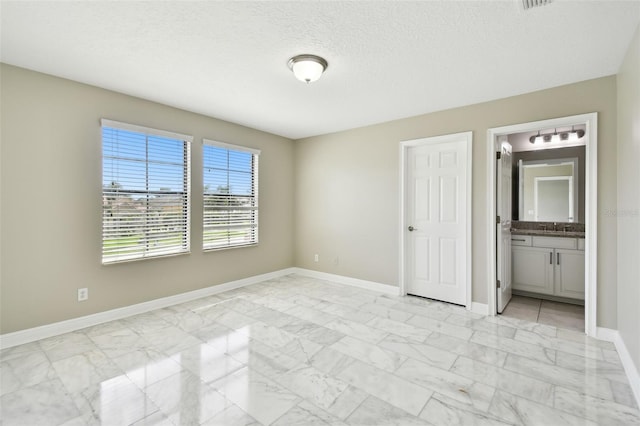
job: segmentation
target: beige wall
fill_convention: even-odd
[[[618,202],[616,212],[618,222],[618,260],[617,264],[618,284],[618,329],[633,360],[638,371],[640,371],[640,241],[640,172],[638,167],[640,162],[640,25],[635,34],[617,78],[618,124],[618,181],[617,192]]]
[[[1,69],[1,251],[1,334],[138,303],[293,266],[293,141],[229,123],[101,89],[2,64]],[[105,118],[193,135],[192,168],[191,254],[160,259],[101,266],[101,155],[100,118]],[[260,169],[260,246],[205,253],[201,251],[202,189],[202,156],[201,141],[203,137],[262,149]],[[89,301],[76,302],[78,287],[89,287]]]
[[[295,148],[296,177],[295,194],[295,261],[297,266],[392,285],[398,285],[399,263],[398,255],[399,233],[399,141],[472,130],[473,134],[473,205],[472,261],[473,301],[487,303],[487,243],[487,194],[486,133],[489,128],[598,111],[598,176],[599,213],[616,206],[616,76],[611,76],[500,100],[468,106],[297,141]],[[598,326],[616,328],[616,218],[600,214],[598,221]],[[316,252],[320,262],[313,262]]]
[[[617,207],[616,76],[612,76],[500,100],[307,139],[295,142],[240,126],[101,89],[4,65],[1,70],[1,247],[1,333],[5,333],[137,303],[292,266],[296,266],[394,285],[398,285],[399,163],[399,141],[462,131],[473,130],[473,301],[487,303],[486,210],[486,133],[488,128],[590,112],[599,112],[599,135],[598,326],[617,328],[616,256],[616,216],[604,214]],[[191,255],[105,266],[100,265],[101,210],[100,141],[100,117],[194,135],[192,157],[192,194],[201,192],[201,137],[262,148],[260,185],[261,207],[261,246],[209,253],[201,253],[201,199],[193,197]],[[76,303],[76,288],[90,288],[90,300]],[[48,215],[37,216],[44,205]],[[312,260],[317,252],[320,262]]]

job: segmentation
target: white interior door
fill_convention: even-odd
[[[470,154],[471,135],[470,133],[422,139],[415,145],[409,147],[406,153],[405,220],[405,280],[407,293],[467,306],[467,292],[469,284],[470,228],[470,199],[468,178],[471,173],[469,158]]]
[[[497,246],[497,262],[496,269],[499,288],[497,284],[497,309],[498,313],[502,313],[512,296],[512,261],[511,238],[512,196],[512,147],[506,140],[500,143],[500,157],[497,161],[497,206],[496,210],[500,218],[500,222],[496,228],[497,234],[496,238]]]

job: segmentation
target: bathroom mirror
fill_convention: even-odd
[[[523,221],[558,222],[568,223],[579,222],[578,198],[579,194],[578,185],[578,157],[573,158],[563,158],[544,160],[518,161],[519,191],[519,210],[518,220]]]

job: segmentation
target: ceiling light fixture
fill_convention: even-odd
[[[328,66],[328,62],[323,58],[315,55],[307,54],[303,54],[292,57],[288,62],[288,65],[297,79],[303,82],[308,83],[313,82],[319,79]]]

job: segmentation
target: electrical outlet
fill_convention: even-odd
[[[77,292],[77,295],[78,301],[85,301],[87,300],[89,296],[88,292],[88,288],[79,288]]]
[[[316,254],[314,256],[314,262],[319,262],[319,256],[320,255]]]
[[[333,264],[337,266],[339,265],[340,261],[339,257],[337,256],[335,256],[333,260]]]

